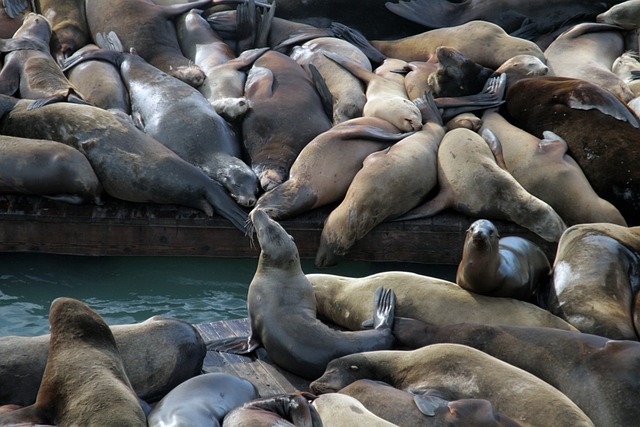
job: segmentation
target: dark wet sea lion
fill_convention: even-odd
[[[231,374],[221,373],[205,373],[189,379],[178,385],[157,403],[149,414],[147,419],[148,427],[189,426],[206,426],[219,427],[226,414],[235,408],[259,397],[256,388],[250,381]]]
[[[97,43],[96,34],[101,33],[107,34],[112,31],[119,36],[125,49],[135,48],[139,55],[150,63],[168,74],[196,87],[201,85],[205,77],[203,72],[182,54],[177,38],[175,26],[172,20],[179,15],[194,8],[201,8],[209,5],[212,0],[200,0],[183,4],[163,6],[154,4],[151,0],[94,0],[86,2],[86,17],[92,39]]]
[[[82,96],[68,80],[49,52],[49,42],[52,34],[49,22],[41,15],[34,13],[29,13],[21,26],[12,38],[13,43],[23,40],[43,45],[39,48],[16,50],[11,50],[6,54],[3,67],[0,73],[0,93],[11,96],[17,94],[22,98],[38,100],[33,107],[51,102],[66,100],[74,102],[85,103]]]
[[[629,396],[637,395],[640,390],[640,343],[633,341],[617,341],[595,335],[555,329],[523,326],[501,326],[466,323],[438,326],[409,319],[395,318],[394,331],[401,347],[416,348],[438,343],[453,343],[471,346],[532,374],[555,387],[577,404],[597,426],[622,426],[633,425],[640,415],[640,409]]]
[[[394,341],[387,321],[393,313],[394,299],[392,294],[381,289],[377,291],[374,318],[375,329],[354,332],[334,330],[320,321],[316,315],[316,304],[312,285],[301,270],[298,251],[290,235],[261,209],[254,209],[249,216],[256,232],[261,249],[257,270],[249,286],[247,304],[251,328],[251,336],[240,340],[240,346],[234,351],[249,352],[260,346],[264,347],[273,361],[281,367],[304,378],[313,379],[321,375],[329,361],[341,355],[372,349],[390,349]],[[221,349],[217,344],[210,348]]]
[[[614,339],[638,340],[640,336],[638,326],[635,322],[638,310],[634,303],[640,286],[640,227],[626,227],[610,224],[580,224],[569,228],[561,238],[553,267],[548,304],[550,311],[567,321],[583,332],[595,334]]]
[[[200,334],[192,325],[184,321],[160,316],[154,316],[141,323],[110,326],[113,333],[129,379],[137,395],[144,400],[151,402],[158,401],[179,384],[201,373],[206,349]],[[0,367],[0,404],[12,402],[22,405],[29,405],[35,401],[47,359],[50,335],[41,335],[34,337],[10,336],[0,337],[0,355],[3,363]],[[10,383],[13,387],[3,387]]]
[[[428,76],[428,82],[432,89],[434,97],[456,97],[475,94],[481,91],[489,77],[493,75],[495,71],[491,68],[485,67],[467,58],[457,50],[446,46],[441,46],[436,49],[435,53],[438,64],[437,70]]]
[[[569,148],[568,152],[578,164],[597,194],[614,205],[621,213],[629,225],[637,225],[640,211],[640,146],[636,143],[640,138],[640,122],[633,112],[621,101],[609,92],[591,83],[575,79],[548,76],[519,80],[508,86],[505,103],[501,111],[510,122],[539,138],[543,137],[543,131],[551,131],[563,138]]]
[[[550,268],[550,264],[544,252],[534,243],[518,236],[508,236],[500,238],[498,231],[494,224],[486,219],[476,220],[467,230],[462,251],[462,259],[459,264],[456,276],[456,283],[463,288],[474,293],[499,297],[510,297],[530,302],[541,284],[546,285]]]
[[[0,101],[0,131],[7,135],[38,139],[48,139],[64,143],[77,149],[87,156],[106,192],[113,197],[135,202],[171,203],[191,207],[212,216],[214,207],[219,214],[227,218],[240,230],[244,230],[246,214],[226,192],[222,186],[205,175],[202,170],[186,162],[156,140],[135,127],[130,120],[120,119],[111,113],[96,107],[69,103],[56,103],[33,110],[28,110],[31,101],[1,96]]]
[[[579,16],[583,17],[584,21],[594,20],[597,15],[613,5],[624,0],[612,0],[596,2],[589,0],[554,0],[542,2],[538,1],[508,0],[467,0],[463,1],[437,0],[401,0],[397,2],[387,2],[386,5],[389,10],[409,20],[423,25],[429,28],[451,27],[475,20],[480,20],[494,23],[500,26],[508,33],[528,39],[533,39],[538,36],[550,32],[563,24],[568,20]]]
[[[5,425],[15,422],[29,422],[61,425],[146,426],[146,418],[141,406],[126,374],[119,351],[111,331],[102,318],[82,302],[69,298],[57,298],[52,302],[49,316],[51,328],[51,334],[48,358],[36,400],[34,404],[0,416],[0,424]]]
[[[442,391],[457,399],[488,399],[496,410],[514,420],[525,420],[533,425],[554,427],[567,426],[590,426],[594,425],[579,407],[558,390],[533,375],[474,348],[457,344],[434,344],[414,350],[395,350],[363,352],[340,357],[330,362],[324,374],[310,384],[311,391],[317,394],[337,391],[359,379],[368,379],[384,381],[399,389],[419,393],[434,389]]]
[[[258,177],[262,188],[267,191],[282,183],[287,179],[291,165],[304,147],[314,138],[331,127],[331,121],[324,111],[321,100],[311,80],[300,66],[286,55],[273,51],[268,51],[255,61],[248,74],[245,89],[245,95],[249,101],[251,107],[244,117],[242,124],[243,141],[249,157],[251,166]]]
[[[0,193],[11,193],[34,194],[57,200],[76,204],[87,203],[100,203],[102,188],[96,175],[86,157],[77,150],[61,143],[47,140],[37,140],[4,136],[0,136]]]

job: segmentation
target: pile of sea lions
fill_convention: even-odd
[[[136,0],[5,0],[0,13],[0,192],[36,194],[71,203],[102,203],[110,197],[135,202],[171,203],[221,215],[259,240],[261,255],[247,296],[251,336],[207,343],[189,326],[168,321],[162,352],[131,343],[82,302],[64,297],[51,303],[51,337],[0,339],[3,358],[0,386],[0,407],[0,425],[212,425],[238,426],[260,421],[267,425],[363,425],[630,426],[640,415],[634,397],[640,393],[640,293],[640,129],[638,37],[639,0],[601,2],[556,0],[551,2],[414,0],[395,2],[341,3],[322,9],[323,2],[198,0],[193,2]],[[303,273],[294,241],[277,221],[328,204],[336,204],[323,229],[316,266],[334,265],[359,238],[383,221],[428,217],[450,208],[479,219],[468,229],[455,282],[395,270],[361,278]],[[206,350],[248,353],[262,346],[279,367],[312,381],[308,391],[282,396],[258,396],[251,383],[239,378],[199,373]],[[491,219],[509,220],[559,245],[552,261],[531,241],[500,235]],[[400,16],[412,20],[424,31],[392,25]],[[131,328],[153,340],[144,323]]]

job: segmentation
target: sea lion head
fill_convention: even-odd
[[[497,251],[499,239],[500,237],[497,229],[491,221],[484,219],[480,219],[471,224],[471,225],[467,231],[465,239],[465,247],[470,244],[477,248],[483,248]]]
[[[42,15],[32,12],[25,15],[22,26],[15,32],[13,38],[20,38],[24,37],[29,39],[42,41],[49,43],[52,36],[52,28],[49,21]]]
[[[282,267],[291,265],[300,264],[298,251],[292,236],[287,233],[279,223],[271,219],[267,213],[261,209],[254,209],[249,213],[249,218],[257,236],[261,249],[261,261],[267,260],[270,266],[276,265]]]
[[[204,72],[194,63],[185,66],[173,67],[172,66],[168,74],[186,83],[195,88],[199,87],[204,83],[206,76]]]
[[[371,378],[367,364],[362,361],[361,357],[366,357],[366,354],[361,354],[354,355],[349,355],[334,359],[327,366],[322,376],[310,383],[310,390],[317,395],[325,393],[336,392],[350,384],[360,379],[367,378]],[[380,381],[391,382],[383,378],[378,378]]]
[[[441,46],[436,49],[436,55],[439,64],[437,71],[429,75],[428,82],[433,89],[435,96],[444,97],[450,97],[470,95],[478,93],[482,90],[486,81],[495,71],[483,66],[469,59],[457,50],[453,48],[445,46]]]
[[[627,1],[620,4],[615,5],[606,11],[596,16],[596,22],[617,25],[627,30],[632,30],[640,27],[640,22],[638,19],[640,16],[640,2]]]
[[[49,318],[52,340],[52,345],[55,341],[55,337],[61,337],[65,339],[78,339],[84,341],[94,341],[100,343],[107,341],[115,348],[115,341],[109,327],[103,319],[94,311],[81,301],[72,298],[60,297],[54,300],[51,304]]]
[[[532,55],[516,55],[503,63],[496,71],[496,73],[504,73],[508,76],[509,82],[517,79],[547,75],[549,70],[548,66],[541,60],[537,57]]]

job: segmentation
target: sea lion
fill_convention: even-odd
[[[251,169],[241,158],[242,154],[239,138],[229,123],[218,114],[207,100],[193,87],[163,72],[137,55],[118,51],[100,50],[87,52],[77,57],[77,61],[83,61],[87,59],[104,59],[118,67],[131,102],[132,115],[138,127],[174,152],[183,159],[201,169],[210,177],[225,187],[229,193],[240,205],[250,207],[255,204],[258,188],[256,176]],[[118,40],[113,40],[119,50]]]
[[[100,60],[86,60],[66,69],[65,74],[69,80],[83,95],[86,100],[95,106],[107,110],[118,111],[127,115],[131,112],[129,93],[122,80],[119,69],[111,63]],[[71,60],[77,56],[82,56],[87,52],[101,49],[93,44],[88,44],[77,50],[71,57]]]
[[[314,74],[319,74],[326,85],[332,99],[332,110],[333,124],[336,125],[349,119],[362,116],[362,111],[366,101],[363,84],[357,77],[325,56],[322,52],[327,51],[339,54],[352,59],[370,71],[372,71],[370,62],[360,49],[347,41],[333,37],[320,37],[307,42],[300,46],[294,46],[290,56],[307,71],[312,79]]]
[[[462,254],[462,259],[458,266],[456,276],[456,284],[471,292],[490,296],[514,298],[530,302],[541,284],[547,285],[550,268],[550,264],[544,252],[533,242],[518,236],[508,236],[500,238],[497,228],[491,221],[481,219],[476,221],[467,229]]]
[[[351,59],[332,52],[324,52],[324,55],[333,60],[364,82],[366,86],[366,102],[363,108],[363,117],[378,117],[388,121],[403,131],[416,131],[422,129],[422,118],[418,107],[409,100],[403,82],[382,76],[374,72],[369,71]]]
[[[554,0],[541,3],[516,0],[470,0],[462,2],[455,2],[447,0],[401,0],[397,2],[389,2],[385,5],[393,13],[429,28],[449,27],[463,24],[470,21],[479,20],[495,23],[512,35],[530,40],[552,31],[569,20],[578,17],[584,21],[594,20],[599,13],[603,12],[609,7],[624,0],[611,0],[599,2],[594,2],[587,0],[574,1]]]
[[[640,25],[640,21],[638,19],[640,16],[640,1],[637,0],[617,1],[611,7],[596,16],[596,22],[617,25],[627,30],[639,29]]]
[[[192,60],[204,73],[206,77],[202,85],[198,87],[198,91],[209,101],[217,112],[228,120],[235,120],[245,114],[249,106],[244,95],[244,87],[246,79],[246,71],[260,55],[265,52],[266,48],[249,50],[241,53],[237,58],[233,51],[217,34],[212,28],[206,19],[202,17],[201,11],[194,9],[176,19],[176,26],[178,40],[185,56]]]
[[[633,93],[635,97],[640,96],[640,80],[637,75],[640,74],[640,61],[636,52],[627,51],[620,55],[614,62],[612,66],[612,71],[627,84],[629,88]]]
[[[445,399],[444,393],[434,390],[429,390],[425,393],[417,394],[395,388],[384,382],[365,379],[360,379],[339,390],[338,393],[354,397],[374,414],[401,427],[453,425],[466,426],[480,425],[485,426],[491,426],[516,427],[521,425],[494,410],[493,406],[488,400],[480,399],[467,399],[451,400]],[[318,398],[328,395],[324,394]]]
[[[231,374],[219,373],[205,373],[188,379],[174,388],[157,403],[147,417],[148,427],[208,426],[219,427],[226,414],[237,407],[247,402],[259,398],[258,393],[254,385],[249,381]]]
[[[6,6],[0,8],[0,39],[8,39],[13,37],[14,33],[19,29],[23,22],[23,14],[21,13],[15,16],[10,16],[7,12]],[[30,5],[25,9],[25,13],[31,10]],[[28,4],[27,0],[24,2]]]
[[[635,97],[625,82],[612,72],[612,66],[614,62],[625,50],[624,30],[620,27],[607,24],[595,23],[583,23],[574,26],[560,35],[546,48],[544,52],[551,75],[580,79],[593,83],[609,91],[626,103]],[[590,58],[586,62],[584,58]]]
[[[438,64],[437,70],[428,76],[427,80],[432,90],[434,97],[456,97],[475,94],[482,90],[486,82],[495,72],[493,69],[481,65],[467,58],[457,50],[447,46],[440,46],[436,48],[435,54]]]
[[[511,124],[499,113],[490,111],[483,115],[483,126],[480,132],[490,144],[495,156],[503,161],[506,169],[528,192],[546,202],[559,214],[566,224],[571,225],[582,223],[607,222],[622,225],[627,224],[616,207],[598,196],[575,160],[567,153],[568,149],[566,142],[559,136],[547,131],[543,132],[544,139],[540,139]]]
[[[49,318],[51,333],[48,358],[36,400],[34,404],[0,416],[0,424],[5,425],[12,423],[27,422],[61,425],[146,426],[146,418],[141,406],[126,374],[119,351],[111,331],[108,326],[98,314],[80,301],[70,298],[59,297],[51,303]]]
[[[409,135],[402,132],[386,120],[373,117],[358,117],[341,123],[320,134],[304,147],[290,168],[289,179],[278,186],[260,196],[255,208],[265,210],[272,219],[277,220],[287,218],[309,210],[341,200],[348,189],[353,178],[362,167],[364,159],[370,154],[385,148]]]
[[[39,100],[30,107],[34,108],[48,103],[66,100],[71,102],[86,103],[79,92],[67,79],[58,65],[50,54],[49,47],[52,31],[48,20],[41,15],[31,12],[25,18],[22,25],[15,33],[12,41],[25,40],[34,44],[34,48],[13,50],[9,47],[8,52],[5,57],[4,65],[0,73],[0,93],[6,95],[14,95],[19,93],[20,98]]]
[[[539,58],[533,55],[516,55],[506,61],[496,69],[496,74],[506,73],[508,77],[519,80],[519,79],[527,77],[533,77],[547,75],[549,71],[548,66]]]
[[[229,219],[239,230],[243,230],[247,215],[226,192],[222,186],[208,177],[202,170],[186,162],[156,140],[135,127],[131,121],[120,118],[109,112],[93,106],[68,103],[56,103],[33,110],[27,109],[31,102],[0,95],[0,131],[6,135],[38,139],[46,139],[64,143],[79,150],[88,158],[106,193],[120,199],[135,202],[171,203],[199,209],[211,217],[214,206],[221,215]]]
[[[312,397],[307,393],[294,393],[289,395],[278,395],[252,400],[230,411],[224,419],[222,426],[225,427],[248,426],[291,426],[322,427],[323,424],[318,413],[308,400]]]
[[[248,74],[245,86],[245,95],[252,107],[243,118],[242,127],[243,142],[249,156],[251,166],[258,177],[262,189],[267,191],[282,183],[287,179],[291,165],[300,152],[312,139],[332,126],[329,117],[325,113],[319,96],[306,72],[292,59],[280,52],[268,51],[255,61]]]
[[[358,379],[368,379],[385,381],[395,388],[417,392],[435,389],[453,395],[455,399],[470,399],[477,398],[490,400],[496,410],[514,420],[522,420],[537,426],[594,426],[592,422],[577,405],[556,389],[533,375],[473,348],[457,344],[433,344],[419,349],[404,351],[394,350],[363,352],[331,360],[323,376],[310,383],[311,392],[318,394],[337,391]]]
[[[325,274],[308,274],[307,277],[312,284],[316,300],[318,314],[335,324],[347,329],[354,330],[360,329],[363,322],[371,318],[370,307],[371,295],[378,287],[383,286],[393,290],[396,295],[396,316],[408,317],[442,325],[465,322],[528,326],[532,325],[571,330],[576,329],[565,321],[543,309],[530,303],[508,298],[497,298],[473,294],[448,281],[408,272],[390,271],[357,278]]]
[[[312,404],[317,411],[322,421],[323,426],[328,427],[339,427],[348,425],[355,426],[386,427],[393,427],[397,425],[387,421],[371,412],[360,402],[356,399],[345,394],[333,393],[326,393],[313,400]]]
[[[399,218],[401,220],[431,216],[447,208],[453,208],[471,217],[493,219],[505,219],[516,223],[534,232],[547,241],[553,242],[558,240],[567,226],[551,206],[527,192],[509,173],[498,166],[493,154],[481,136],[470,130],[462,128],[449,131],[443,138],[438,150],[438,173],[439,191],[436,196]]]
[[[399,39],[385,40],[372,40],[371,44],[381,52],[388,57],[401,59],[407,61],[426,61],[434,54],[437,47],[446,46],[456,49],[467,58],[485,67],[495,69],[514,56],[522,54],[532,55],[545,62],[543,51],[534,43],[517,37],[510,37],[502,28],[495,24],[483,21],[472,21],[465,24],[432,30]]]
[[[52,55],[56,60],[58,64],[62,65],[65,59],[84,46],[90,43],[91,39],[85,13],[85,0],[39,0],[38,5],[40,13],[50,22],[53,32],[50,43],[50,47]]]
[[[633,142],[640,138],[640,122],[633,112],[614,95],[598,86],[582,80],[548,76],[520,80],[508,85],[505,103],[501,110],[502,115],[513,124],[541,139],[544,131],[551,131],[560,136],[566,141],[569,153],[581,168],[594,190],[599,196],[613,204],[621,213],[629,225],[636,225],[640,208],[640,159],[639,146]]]
[[[201,8],[210,4],[212,0],[200,0],[184,4],[168,5],[157,5],[149,0],[97,0],[86,3],[86,17],[91,36],[97,45],[96,35],[100,33],[107,34],[112,31],[119,36],[125,49],[135,48],[139,55],[151,64],[168,74],[179,79],[192,86],[197,87],[201,85],[205,78],[204,73],[187,58],[182,54],[177,38],[175,26],[172,20],[179,15],[195,8]]]
[[[637,373],[640,362],[640,343],[633,341],[618,341],[575,331],[564,331],[556,329],[522,326],[501,326],[466,323],[437,326],[409,319],[395,318],[394,330],[400,346],[412,349],[438,343],[452,343],[470,346],[530,373],[558,389],[578,405],[597,426],[618,426],[633,425],[640,413],[640,409],[629,399],[622,397],[636,395],[640,389],[640,378]]]
[[[362,167],[354,176],[342,201],[329,215],[324,224],[315,261],[316,267],[325,267],[336,264],[340,256],[345,254],[355,243],[380,223],[406,213],[420,203],[430,191],[437,187],[437,159],[438,147],[445,134],[441,119],[432,99],[416,102],[420,107],[421,117],[433,119],[425,123],[421,130],[403,139],[387,149],[375,152],[366,157],[362,163]]]
[[[137,395],[146,401],[153,402],[160,400],[171,390],[183,382],[201,373],[206,350],[205,344],[194,326],[187,322],[172,318],[160,316],[154,316],[141,323],[111,326],[127,375]],[[0,337],[0,353],[3,363],[0,367],[0,404],[12,402],[22,405],[31,405],[35,400],[46,364],[50,335],[41,335],[34,337],[10,336]]]
[[[256,232],[261,252],[256,272],[250,284],[247,299],[247,306],[251,327],[250,337],[241,339],[241,347],[235,351],[249,352],[263,345],[269,356],[277,365],[303,378],[312,379],[321,375],[329,361],[341,355],[372,349],[390,349],[393,341],[388,321],[392,316],[394,304],[393,294],[381,289],[376,292],[374,329],[354,332],[334,330],[316,318],[316,304],[312,285],[301,270],[298,251],[290,235],[263,210],[255,209],[250,212],[250,220]],[[208,348],[217,348],[212,344]]]
[[[560,240],[553,268],[548,303],[550,311],[566,320],[581,331],[615,339],[639,340],[638,325],[634,325],[634,297],[638,291],[638,285],[640,254],[640,227],[626,227],[610,224],[579,224],[568,229]]]
[[[93,202],[99,204],[102,188],[96,175],[86,157],[77,150],[57,142],[46,140],[37,140],[7,136],[0,136],[0,193],[16,193],[40,195],[52,199],[76,204],[89,203]]]

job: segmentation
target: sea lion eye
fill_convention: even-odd
[[[357,365],[352,365],[348,368],[353,371],[358,371],[359,369]]]

